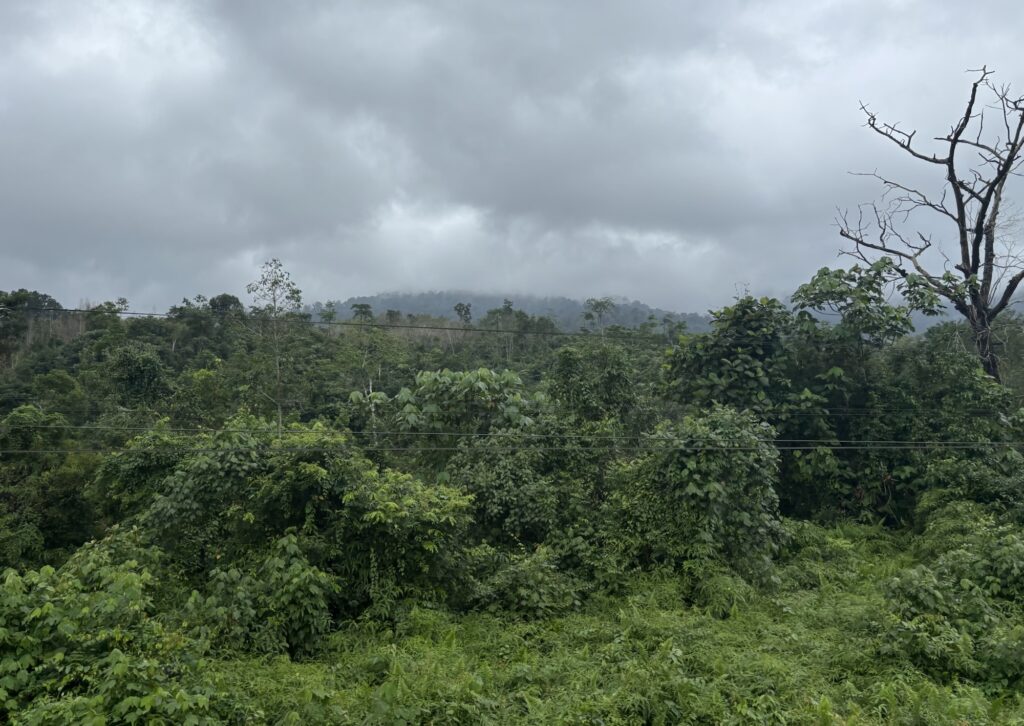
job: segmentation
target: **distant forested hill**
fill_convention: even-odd
[[[455,319],[454,306],[459,303],[470,303],[474,321],[481,318],[490,310],[502,307],[506,298],[511,300],[515,308],[534,316],[549,316],[562,330],[573,331],[584,325],[584,302],[564,297],[543,297],[524,295],[493,295],[454,291],[433,291],[420,293],[386,293],[370,296],[353,297],[335,304],[339,319],[352,318],[352,305],[369,304],[377,316],[389,310],[398,310],[404,315],[425,315]],[[660,323],[665,316],[671,316],[673,320],[685,322],[690,332],[704,332],[709,330],[709,316],[692,313],[679,313],[652,307],[640,302],[623,298],[614,300],[616,308],[606,316],[606,324],[636,327],[645,322],[652,316]],[[312,305],[310,311],[315,313],[319,305]]]

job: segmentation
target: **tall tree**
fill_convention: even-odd
[[[260,279],[247,285],[247,292],[253,296],[253,313],[260,324],[261,338],[266,342],[272,370],[273,397],[261,386],[260,393],[275,405],[279,432],[283,429],[283,407],[285,390],[285,359],[289,353],[288,336],[301,305],[301,291],[291,279],[279,259],[273,258],[262,265]]]
[[[467,326],[471,323],[472,319],[471,303],[459,302],[453,308],[460,322]]]
[[[1024,96],[1012,96],[1009,86],[995,86],[988,68],[981,69],[971,87],[965,110],[946,135],[933,138],[939,143],[939,150],[928,150],[916,140],[916,131],[904,131],[898,124],[881,122],[875,113],[862,104],[869,128],[890,141],[919,162],[933,167],[944,179],[942,193],[933,194],[873,172],[885,189],[881,201],[860,206],[856,220],[845,212],[838,220],[841,237],[854,242],[851,254],[869,263],[883,256],[895,259],[894,273],[908,283],[944,298],[969,324],[982,366],[997,381],[1000,374],[992,323],[1007,308],[1024,277],[1024,262],[1006,235],[1009,219],[1004,213],[1006,185],[1021,165],[1024,142]],[[948,250],[924,228],[907,229],[909,220],[918,212],[927,212],[937,216],[955,232],[953,250]]]
[[[373,322],[374,318],[372,307],[369,303],[356,303],[351,306],[353,320],[360,322],[367,323]]]
[[[604,297],[600,298],[588,298],[584,304],[585,311],[583,316],[585,320],[592,323],[596,321],[597,326],[603,333],[604,329],[604,321],[605,317],[611,314],[617,307],[611,297]]]

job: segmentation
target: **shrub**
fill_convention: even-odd
[[[881,646],[881,653],[892,656],[906,657],[933,676],[948,679],[957,675],[976,676],[981,668],[975,657],[977,627],[981,625],[968,623],[961,617],[967,598],[973,599],[973,609],[984,609],[985,603],[982,595],[967,588],[955,587],[928,567],[918,566],[905,571],[889,583],[887,596],[892,608],[889,617],[889,628]]]
[[[296,536],[291,534],[279,539],[260,569],[262,589],[260,604],[269,625],[280,632],[290,654],[294,656],[310,653],[319,647],[330,626],[327,598],[336,585],[327,574],[312,566],[301,551]]]
[[[186,608],[197,629],[197,633],[212,640],[221,649],[239,648],[266,652],[286,652],[293,657],[308,655],[319,649],[330,628],[331,619],[328,607],[328,596],[338,588],[333,578],[310,564],[294,534],[288,534],[277,541],[255,573],[249,574],[234,568],[212,571],[206,596],[194,592]]]
[[[8,569],[0,587],[0,718],[25,723],[64,723],[156,721],[202,723],[217,720],[214,705],[218,695],[201,682],[203,644],[164,624],[154,604],[154,575],[137,560],[118,557],[123,548],[107,541],[84,545],[59,571],[49,567],[20,574]],[[140,550],[142,558],[151,556]]]
[[[754,590],[748,583],[731,572],[720,568],[712,568],[708,571],[699,573],[699,578],[693,592],[693,604],[713,617],[724,619],[738,612],[741,607],[750,603],[754,596]]]
[[[230,423],[235,429],[203,438],[203,451],[192,453],[161,481],[154,483],[152,503],[138,516],[142,528],[196,584],[204,583],[212,572],[237,570],[262,581],[274,574],[274,570],[255,571],[252,554],[262,552],[291,532],[301,536],[305,565],[334,578],[342,588],[327,599],[334,612],[354,616],[373,605],[375,614],[387,615],[402,598],[417,597],[442,601],[448,593],[462,533],[468,524],[471,498],[453,487],[442,485],[428,486],[418,478],[389,469],[382,471],[353,448],[343,434],[332,434],[320,424],[289,426],[287,439],[274,438],[273,428],[257,418],[239,416]],[[324,449],[324,436],[331,435],[334,446]],[[289,651],[297,645],[289,639]]]
[[[504,611],[526,619],[539,619],[568,611],[580,605],[582,584],[574,578],[558,569],[554,555],[548,548],[542,546],[531,552],[522,552],[504,556],[504,560],[496,571],[480,585],[475,599],[478,606],[490,611]]]
[[[687,560],[721,559],[748,575],[762,578],[770,576],[772,561],[784,536],[774,487],[778,470],[778,454],[772,443],[772,429],[749,414],[717,406],[703,417],[687,417],[680,425],[664,424],[646,441],[652,451],[620,467],[613,473],[606,536],[614,546],[640,565],[662,563],[678,565]]]
[[[935,509],[926,524],[920,551],[935,556],[931,566],[919,565],[903,572],[889,583],[886,594],[890,609],[883,652],[905,656],[930,674],[947,680],[958,676],[984,680],[1004,686],[1019,681],[1024,672],[1018,657],[1024,641],[1015,619],[1016,607],[1024,592],[1024,539],[1012,525],[996,526],[992,517],[979,505],[973,502],[953,501]]]
[[[474,442],[454,457],[447,467],[452,484],[473,496],[473,530],[478,537],[497,543],[539,543],[544,541],[558,522],[560,498],[556,481],[542,473],[544,453],[540,448],[519,447],[523,442],[515,437],[503,436],[496,441],[485,440]]]
[[[369,469],[343,496],[344,504],[337,525],[331,529],[332,566],[342,575],[350,603],[357,606],[372,605],[376,614],[388,615],[401,598],[414,596],[443,602],[455,570],[460,533],[467,527],[470,498],[452,487],[441,485],[429,486],[409,475],[390,470],[380,473]]]

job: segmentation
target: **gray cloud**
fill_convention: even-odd
[[[574,295],[621,294],[677,309],[701,309],[726,303],[739,288],[785,296],[820,265],[833,263],[840,243],[830,225],[834,208],[873,198],[878,189],[846,171],[880,169],[938,184],[860,127],[859,99],[932,135],[942,133],[961,107],[969,78],[962,71],[987,62],[1003,80],[1024,83],[1024,63],[1015,33],[1024,19],[1024,8],[1008,0],[965,11],[962,3],[901,0],[667,2],[378,2],[15,2],[0,7],[0,286],[45,289],[67,304],[126,295],[138,309],[162,309],[185,295],[241,290],[265,257],[279,256],[312,300],[389,290],[450,288]]]

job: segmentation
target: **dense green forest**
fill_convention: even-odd
[[[445,316],[396,314],[357,302],[347,310],[305,309],[299,288],[277,260],[267,263],[245,302],[227,294],[188,299],[161,315],[133,314],[124,300],[73,312],[42,292],[0,292],[0,719],[14,723],[749,724],[1024,723],[1024,363],[1020,318],[1007,311],[995,327],[1003,383],[984,373],[966,325],[945,321],[915,334],[911,316],[936,312],[936,301],[908,287],[900,299],[886,295],[891,261],[843,271],[822,270],[787,301],[743,296],[713,314],[706,333],[657,317],[630,326],[615,324],[613,300],[588,300],[582,332],[507,304]]]

